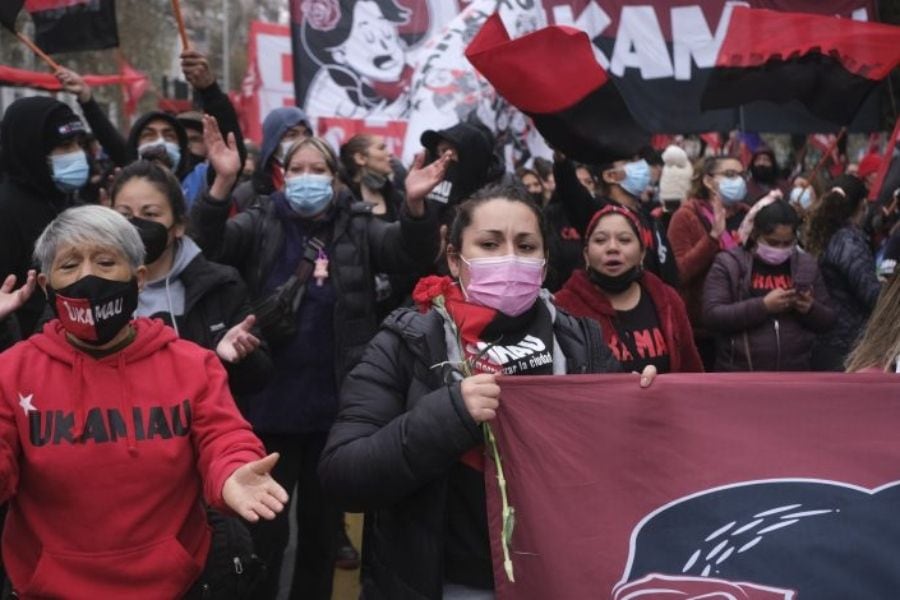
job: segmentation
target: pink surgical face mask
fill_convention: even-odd
[[[545,263],[543,259],[526,258],[512,254],[504,256],[466,259],[460,255],[460,259],[467,265],[470,273],[469,283],[462,288],[468,302],[494,309],[509,316],[519,316],[531,308],[538,296],[543,279],[543,268]]]
[[[770,246],[760,241],[757,245],[755,252],[758,257],[764,262],[771,265],[780,265],[787,261],[791,256],[795,247],[794,245],[784,248],[778,248]]]

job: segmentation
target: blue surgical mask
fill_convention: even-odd
[[[166,141],[162,138],[158,138],[157,140],[141,144],[138,148],[138,155],[141,156],[146,152],[157,147],[164,147],[166,153],[172,165],[172,170],[176,170],[180,162],[181,156],[180,146],[174,142]]]
[[[65,154],[53,155],[49,157],[52,175],[52,179],[57,188],[63,192],[70,192],[81,188],[87,183],[89,176],[89,166],[85,152],[81,150]]]
[[[794,187],[791,192],[790,197],[790,201],[793,203],[799,203],[803,209],[808,209],[812,202],[812,198],[809,187]]]
[[[746,182],[744,178],[739,176],[729,178],[724,176],[719,180],[718,189],[719,195],[723,203],[727,205],[737,204],[745,199],[747,192]]]
[[[649,185],[651,177],[651,173],[649,165],[645,160],[641,160],[628,163],[624,165],[625,178],[619,184],[624,190],[633,196],[640,197]]]
[[[329,175],[305,174],[285,179],[285,196],[293,211],[302,217],[310,217],[318,215],[327,208],[334,194],[332,186],[333,177]]]

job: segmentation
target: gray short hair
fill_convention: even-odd
[[[68,209],[59,214],[44,230],[35,244],[34,259],[39,263],[42,273],[49,273],[60,246],[88,243],[110,248],[120,251],[135,269],[144,263],[145,249],[137,229],[125,218],[113,209],[97,205],[87,205]]]

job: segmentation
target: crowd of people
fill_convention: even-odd
[[[0,370],[0,499],[8,504],[2,543],[7,597],[276,598],[283,568],[293,571],[289,598],[330,599],[335,565],[362,566],[363,598],[491,599],[494,585],[486,515],[481,424],[501,414],[503,376],[632,372],[636,388],[650,386],[657,374],[760,371],[900,371],[900,215],[897,174],[889,172],[880,194],[873,188],[881,157],[871,154],[839,176],[779,163],[773,150],[759,147],[747,164],[731,154],[690,155],[678,143],[593,165],[576,163],[560,152],[512,172],[495,151],[493,134],[476,121],[425,132],[414,164],[401,165],[378,134],[360,133],[336,149],[313,134],[313,120],[298,107],[275,108],[265,119],[259,148],[243,138],[236,115],[201,53],[186,50],[181,64],[198,109],[178,116],[156,111],[140,116],[125,135],[113,126],[78,73],[62,68],[56,75],[85,117],[52,97],[19,98],[0,117]],[[365,512],[362,555],[347,540],[342,511]],[[293,566],[282,566],[289,535],[288,505],[295,511],[297,544]]]

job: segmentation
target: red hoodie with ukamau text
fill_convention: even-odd
[[[13,585],[22,599],[37,598],[178,598],[187,591],[204,567],[211,539],[202,500],[223,511],[222,487],[235,468],[264,456],[264,448],[239,413],[228,390],[225,372],[214,354],[179,338],[159,321],[140,319],[133,322],[138,334],[132,343],[118,353],[97,360],[73,348],[58,321],[48,322],[43,331],[0,355],[0,499],[10,501],[2,542],[3,559]]]

